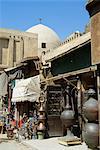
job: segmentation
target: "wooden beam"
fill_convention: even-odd
[[[31,57],[27,57],[22,59],[21,62],[22,63],[33,60],[34,61],[39,61],[39,57],[38,56],[35,56]]]
[[[67,77],[76,75],[88,72],[92,72],[96,70],[97,70],[97,66],[95,66],[97,65],[86,68],[75,71],[74,71],[67,73],[61,74],[47,79],[41,81],[40,83],[43,84],[41,83],[46,83],[46,82],[51,80],[54,81]]]

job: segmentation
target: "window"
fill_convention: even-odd
[[[46,48],[46,43],[42,43],[41,47],[44,48]]]

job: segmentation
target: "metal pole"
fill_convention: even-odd
[[[98,116],[99,128],[99,149],[100,147],[100,77],[98,72],[97,75],[97,91],[98,103]]]
[[[8,86],[8,112],[10,112],[11,106],[11,88],[9,84]]]

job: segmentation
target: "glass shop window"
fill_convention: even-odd
[[[46,43],[42,43],[41,47],[44,48],[46,48]]]

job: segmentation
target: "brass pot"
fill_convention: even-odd
[[[44,114],[42,115],[40,114],[38,118],[39,121],[44,121],[46,118]]]
[[[61,114],[61,117],[60,117],[62,121],[62,123],[66,126],[64,127],[68,128],[73,124],[74,118],[74,111],[69,109],[71,108],[67,105],[65,109]]]
[[[38,131],[45,131],[46,128],[45,127],[43,123],[41,122],[40,122],[38,127],[37,128]]]
[[[83,112],[86,118],[90,121],[96,121],[98,117],[98,101],[95,99],[91,97],[90,96],[89,100],[84,103],[83,108]]]
[[[43,104],[41,104],[41,106],[39,110],[39,112],[45,112],[45,110],[43,106]]]
[[[89,148],[93,149],[98,147],[97,146],[99,145],[99,125],[95,123],[86,123],[83,130],[83,138],[86,143],[89,147]]]

